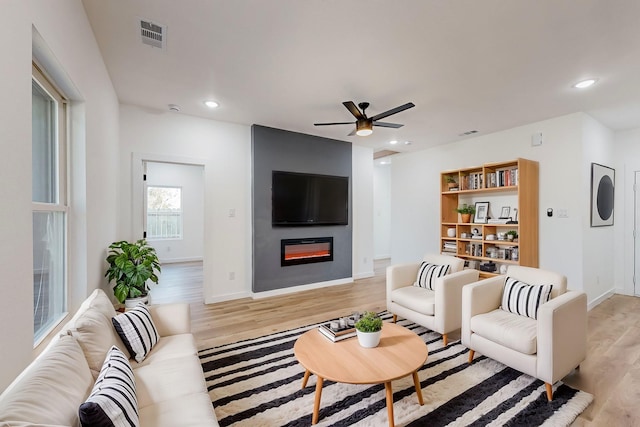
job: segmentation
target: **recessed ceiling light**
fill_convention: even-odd
[[[397,144],[399,142],[396,140],[391,140],[389,143],[393,145]]]
[[[404,144],[406,145],[410,145],[413,143],[410,141],[405,141]]]
[[[176,112],[180,112],[180,106],[175,104],[168,104],[168,107],[169,111]]]
[[[216,108],[220,105],[215,101],[209,100],[208,101],[204,101],[204,103],[207,107],[212,108]]]
[[[591,86],[597,82],[597,79],[588,79],[579,82],[573,85],[574,88],[578,88],[581,89],[586,88]]]

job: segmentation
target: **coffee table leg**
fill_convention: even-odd
[[[317,376],[316,390],[315,393],[314,408],[312,418],[312,423],[313,425],[317,424],[319,416],[319,410],[321,398],[323,382],[323,377]]]
[[[386,404],[387,408],[388,416],[389,427],[394,427],[394,423],[393,402],[393,395],[391,382],[386,382],[385,384],[386,396]]]
[[[421,390],[420,382],[419,380],[417,371],[413,371],[413,378],[416,392],[420,406],[421,406],[425,403],[423,403],[423,398]]]
[[[302,386],[303,390],[306,386],[310,375],[310,371],[309,370],[305,370],[305,373],[303,379]]]

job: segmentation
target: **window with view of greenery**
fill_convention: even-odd
[[[147,189],[147,222],[146,226],[147,230],[147,239],[151,240],[156,239],[183,239],[182,229],[182,190],[178,187],[171,187],[149,186]]]
[[[67,222],[66,187],[66,130],[66,104],[62,95],[51,85],[34,64],[32,72],[32,206],[33,228],[33,290],[34,344],[38,344],[58,322],[63,319],[67,308],[66,293],[66,250]]]

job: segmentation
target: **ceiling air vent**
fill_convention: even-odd
[[[140,30],[141,38],[143,43],[155,47],[160,48],[164,50],[166,47],[166,32],[167,28],[165,25],[157,24],[145,19],[140,19]]]
[[[477,130],[471,130],[469,131],[464,132],[460,134],[458,135],[460,136],[466,136],[474,134],[478,132]]]

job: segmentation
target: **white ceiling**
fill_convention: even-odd
[[[178,104],[184,114],[244,124],[257,124],[348,141],[378,149],[390,148],[388,140],[413,141],[411,146],[395,146],[400,151],[420,149],[462,139],[458,134],[475,129],[481,135],[582,110],[614,130],[640,127],[640,0],[274,0],[82,0],[120,102],[166,111],[168,104]],[[342,101],[370,101],[369,116],[412,101],[416,107],[383,120],[406,125],[399,129],[376,128],[370,137],[347,136],[353,126],[314,127],[313,122],[353,121]],[[168,26],[166,51],[141,44],[138,17]],[[591,89],[577,90],[570,85],[589,76],[600,79]],[[211,111],[201,103],[208,98],[220,102],[220,108]]]

